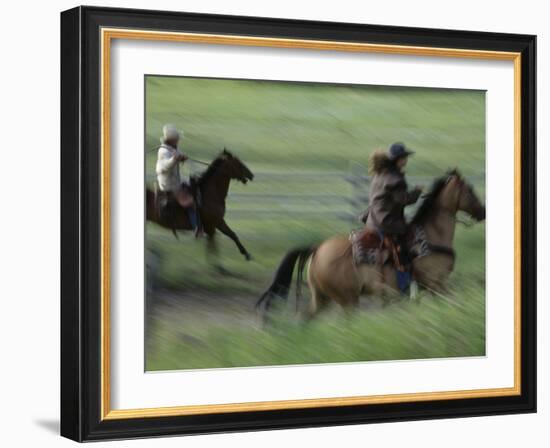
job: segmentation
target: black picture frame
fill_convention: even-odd
[[[535,412],[536,408],[536,64],[536,36],[526,35],[323,22],[90,7],[78,7],[61,13],[61,420],[61,435],[77,441],[147,437],[155,436],[290,428]],[[328,407],[109,420],[101,420],[101,319],[101,270],[100,237],[101,233],[100,70],[100,31],[102,27],[283,38],[388,44],[411,46],[521,52],[521,362],[521,394],[513,396]]]

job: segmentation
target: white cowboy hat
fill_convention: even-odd
[[[183,132],[178,130],[174,125],[170,124],[167,124],[163,126],[163,135],[161,138],[161,142],[165,142],[169,140],[178,139],[182,138],[183,136]]]

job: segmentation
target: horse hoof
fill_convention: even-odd
[[[245,255],[244,253],[245,258],[247,261],[251,261],[252,260],[252,256],[250,254],[246,253]]]
[[[215,265],[214,267],[218,274],[222,275],[227,276],[231,275],[231,272],[222,266],[220,265]]]

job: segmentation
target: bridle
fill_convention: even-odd
[[[463,179],[457,178],[460,183],[457,198],[458,198],[456,202],[456,206],[453,211],[447,207],[439,205],[437,207],[438,210],[443,211],[449,215],[456,223],[464,225],[465,227],[469,227],[473,226],[475,222],[471,221],[466,221],[458,217],[460,199],[463,193],[463,189],[467,186]],[[450,181],[452,176],[449,176],[447,183]]]
[[[457,216],[459,209],[460,200],[464,192],[464,188],[468,186],[464,180],[457,176],[456,179],[460,182],[457,197],[455,208],[451,208],[437,204],[434,204],[435,212],[443,212],[450,216],[454,221],[454,222],[462,224],[467,227],[473,226],[474,222],[472,221],[468,222],[461,219]],[[426,238],[426,243],[427,249],[431,252],[446,255],[452,258],[453,266],[456,257],[456,253],[452,247],[430,243]],[[449,176],[446,182],[449,183],[453,176]]]

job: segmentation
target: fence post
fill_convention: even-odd
[[[351,207],[351,214],[350,221],[354,222],[357,221],[359,214],[366,210],[368,206],[368,185],[370,181],[368,175],[368,171],[366,166],[359,162],[354,160],[349,160],[348,174],[345,179],[351,186],[351,199],[349,200]]]

